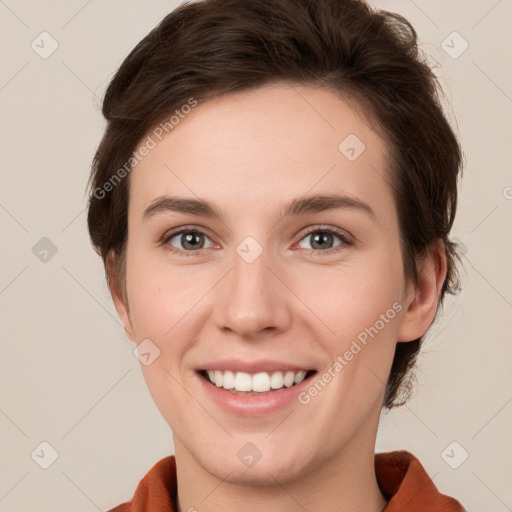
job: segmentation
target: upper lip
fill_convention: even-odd
[[[297,372],[302,370],[306,371],[313,370],[310,366],[304,365],[293,364],[289,362],[281,362],[274,360],[266,360],[246,361],[235,359],[222,359],[219,360],[208,362],[199,367],[198,370],[216,370],[251,373],[281,371],[292,371]]]

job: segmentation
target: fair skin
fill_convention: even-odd
[[[397,342],[409,342],[425,333],[433,319],[446,268],[442,246],[437,245],[420,265],[418,285],[405,280],[399,238],[398,219],[386,165],[387,148],[382,138],[348,103],[327,89],[274,83],[249,91],[214,98],[195,107],[131,172],[126,263],[126,302],[115,279],[112,267],[108,267],[113,298],[128,337],[137,345],[148,338],[161,352],[150,366],[140,365],[154,401],[173,431],[177,469],[179,510],[279,512],[382,511],[387,504],[378,487],[373,464],[376,435],[385,388]],[[265,394],[289,393],[292,398],[272,409],[250,409],[240,415],[221,405],[235,393],[210,383],[199,371],[222,359],[235,364],[271,361],[309,370],[307,379],[297,385]],[[368,343],[306,405],[298,400],[298,390],[307,391],[359,337],[395,304],[401,306]],[[312,195],[343,195],[370,207],[355,207],[353,201],[340,208],[281,216],[289,201]],[[147,207],[167,195],[209,201],[223,214],[221,218],[159,208],[144,217]],[[355,134],[367,146],[358,158],[350,162],[337,147],[350,134]],[[250,235],[263,250],[250,264],[236,248]],[[262,457],[252,466],[242,463],[238,452],[243,448]],[[185,226],[196,235],[189,238],[171,233]],[[248,404],[254,395],[238,394],[243,404]],[[339,229],[346,240],[328,232],[328,228]],[[240,246],[253,254],[255,245]]]

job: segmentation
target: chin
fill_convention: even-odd
[[[219,451],[212,453],[207,457],[196,459],[201,466],[212,475],[227,482],[244,485],[261,486],[276,485],[276,481],[280,483],[292,481],[304,474],[312,463],[308,464],[304,449],[299,446],[288,445],[288,449],[285,453],[282,448],[283,443],[273,443],[263,440],[252,442],[244,439],[230,442],[230,448],[224,451],[224,455],[220,455]],[[282,444],[279,450],[278,444]],[[202,451],[203,455],[208,452]]]

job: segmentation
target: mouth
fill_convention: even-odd
[[[198,374],[210,385],[224,390],[235,395],[267,395],[276,393],[297,386],[310,379],[318,371],[302,369],[297,371],[285,370],[280,370],[269,372],[263,371],[251,373],[247,372],[216,369],[203,370],[198,370]]]

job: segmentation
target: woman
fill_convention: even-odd
[[[437,80],[418,54],[415,30],[399,15],[373,10],[360,0],[207,0],[180,6],[147,35],[127,57],[109,85],[102,109],[108,125],[93,162],[88,222],[93,245],[103,259],[112,296],[128,338],[134,342],[151,395],[173,432],[175,454],[156,463],[141,481],[132,499],[113,511],[356,511],[463,511],[460,502],[439,493],[418,460],[406,451],[374,454],[380,411],[406,402],[411,373],[423,336],[433,321],[445,294],[456,291],[456,246],[448,239],[457,203],[457,181],[462,159],[460,146],[439,105]]]

